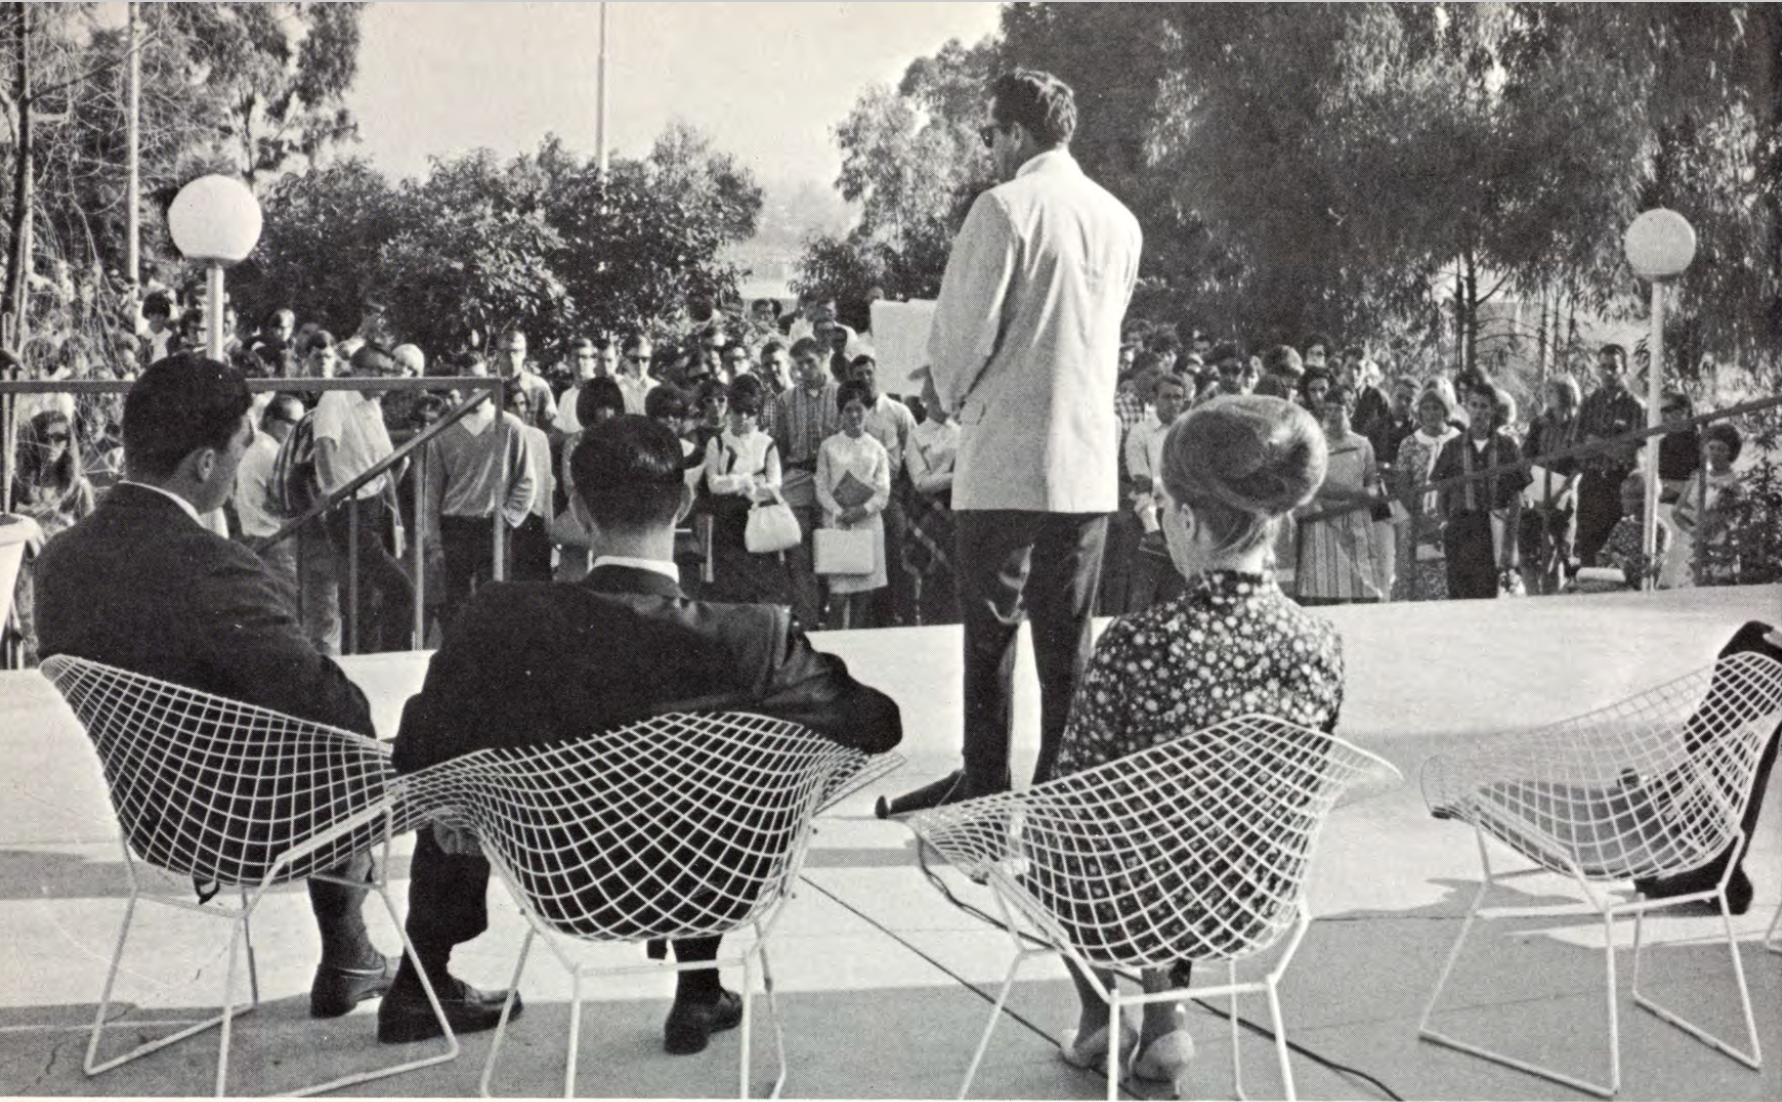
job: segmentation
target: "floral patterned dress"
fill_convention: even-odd
[[[1333,731],[1343,698],[1341,642],[1333,626],[1288,599],[1271,576],[1222,571],[1198,575],[1178,598],[1115,620],[1101,637],[1066,726],[1056,775],[1080,772],[1169,740],[1198,737],[1203,728],[1251,713],[1270,714],[1310,728]],[[1209,852],[1277,850],[1291,841],[1273,836],[1266,821],[1238,821],[1225,811],[1198,807],[1188,798],[1172,809],[1172,829],[1149,851],[1098,854],[1077,849],[1062,854],[1037,844],[1028,884],[1055,912],[1070,935],[1095,961],[1218,959],[1274,917],[1268,911],[1290,898],[1290,887],[1252,869],[1227,868],[1207,860]],[[1308,760],[1304,777],[1253,777],[1255,792],[1232,794],[1238,806],[1265,806],[1281,794],[1276,786],[1305,784],[1318,763]],[[1232,749],[1209,741],[1204,753],[1215,757]]]

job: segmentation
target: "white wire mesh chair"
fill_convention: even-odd
[[[973,1081],[1021,966],[1031,957],[1060,953],[1085,969],[1168,968],[1180,961],[1227,962],[1225,984],[1125,996],[1116,984],[1100,992],[1109,1007],[1109,1037],[1117,1037],[1122,1006],[1225,994],[1230,1000],[1234,1088],[1243,1097],[1236,996],[1263,993],[1269,1006],[1285,1099],[1296,1097],[1277,987],[1311,921],[1304,888],[1318,834],[1341,793],[1367,771],[1402,781],[1390,763],[1331,735],[1268,716],[1248,714],[1044,784],[922,812],[905,820],[917,836],[970,878],[989,885],[1017,950],[958,1094],[963,1099]],[[1236,962],[1271,949],[1285,937],[1285,946],[1272,968],[1255,981],[1238,982]],[[1115,1098],[1122,1068],[1108,1061],[1108,1098]]]
[[[1740,653],[1647,692],[1552,726],[1495,739],[1471,753],[1430,758],[1422,772],[1423,793],[1432,812],[1474,825],[1484,875],[1419,1023],[1420,1037],[1600,1096],[1614,1095],[1621,1082],[1614,921],[1617,915],[1634,914],[1632,993],[1635,1003],[1752,1069],[1760,1066],[1761,1053],[1748,989],[1724,891],[1737,862],[1728,861],[1716,888],[1667,898],[1618,901],[1600,892],[1600,886],[1636,878],[1663,878],[1701,868],[1737,842],[1763,746],[1782,717],[1782,664],[1762,654]],[[1430,1026],[1441,996],[1477,918],[1489,891],[1500,882],[1547,871],[1572,877],[1603,920],[1610,1080],[1596,1083],[1455,1038]],[[1639,989],[1644,912],[1650,909],[1709,898],[1718,904],[1745,1021],[1748,1048],[1742,1051],[1653,1001]],[[1509,873],[1494,873],[1486,843],[1489,836],[1535,864]]]
[[[259,1006],[259,987],[249,920],[270,887],[315,877],[345,883],[326,874],[356,855],[384,847],[368,886],[383,902],[412,959],[414,952],[389,892],[387,846],[393,835],[415,828],[416,815],[396,789],[386,747],[375,740],[84,659],[59,654],[44,661],[41,670],[66,700],[97,749],[120,830],[130,893],[82,1067],[91,1077],[220,1025],[215,1095],[226,1093],[233,1019]],[[230,921],[232,929],[220,1014],[101,1062],[99,1052],[111,997],[139,901]],[[428,998],[444,1030],[445,1051],[385,1068],[351,1074],[290,1093],[315,1094],[449,1061],[460,1051],[436,995],[422,973]],[[139,875],[138,861],[201,884],[236,889],[240,905],[212,904],[161,895]],[[236,1007],[236,975],[242,948],[246,949],[250,1004]]]
[[[584,976],[743,966],[740,1095],[749,1096],[753,977],[759,964],[780,1066],[772,1095],[784,1088],[786,1061],[766,943],[799,874],[816,810],[857,771],[873,766],[869,756],[812,735],[798,725],[750,714],[676,715],[659,716],[593,736],[529,748],[483,749],[412,775],[412,798],[428,808],[450,809],[450,819],[470,828],[529,924],[510,986],[517,992],[534,939],[540,937],[572,980],[572,996],[564,1087],[566,1098],[575,1095]],[[715,962],[650,961],[617,967],[576,963],[559,943],[559,934],[591,942],[640,942],[720,935],[751,927],[755,937],[739,951],[732,943]],[[509,995],[483,1072],[480,1090],[487,1096],[513,1005]]]

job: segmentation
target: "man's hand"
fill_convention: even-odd
[[[474,831],[469,828],[456,826],[440,821],[435,821],[432,826],[435,841],[443,851],[449,854],[463,856],[477,856],[481,854],[480,843]]]

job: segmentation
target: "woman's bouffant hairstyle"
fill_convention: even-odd
[[[1452,382],[1445,377],[1437,376],[1426,382],[1417,400],[1417,408],[1421,408],[1424,403],[1433,399],[1443,406],[1445,420],[1452,421],[1456,418],[1459,406],[1458,399]]]
[[[1214,532],[1220,554],[1243,554],[1272,540],[1281,519],[1310,500],[1325,478],[1329,452],[1323,431],[1307,411],[1284,399],[1253,395],[1231,395],[1209,401],[1176,422],[1165,440],[1161,478],[1171,500],[1191,508],[1197,520]]]
[[[1740,456],[1742,449],[1742,435],[1734,425],[1726,422],[1715,422],[1702,431],[1703,442],[1718,441],[1728,448],[1731,460],[1736,461]]]

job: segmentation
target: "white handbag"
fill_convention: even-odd
[[[875,532],[868,528],[852,529],[820,528],[815,533],[815,573],[829,575],[868,575],[874,571]]]
[[[744,541],[747,551],[754,554],[772,554],[798,546],[802,539],[802,532],[793,510],[780,499],[769,502],[753,504],[749,512],[744,534]]]

